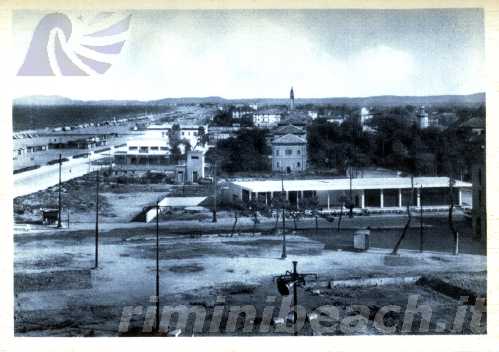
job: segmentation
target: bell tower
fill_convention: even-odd
[[[291,87],[290,94],[290,100],[289,104],[290,104],[289,106],[290,110],[294,110],[294,92],[293,87]]]

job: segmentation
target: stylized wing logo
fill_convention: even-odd
[[[48,14],[41,19],[35,30],[23,63],[18,72],[17,76],[86,76],[94,74],[103,74],[110,68],[115,57],[122,51],[130,25],[131,15],[116,20],[113,12],[103,12],[98,14],[86,24],[81,16],[78,18],[84,28],[75,35],[72,21],[67,15],[60,13]]]

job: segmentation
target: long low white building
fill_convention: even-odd
[[[305,206],[308,198],[317,197],[320,206],[329,208],[340,207],[344,198],[351,199],[356,208],[375,208],[404,207],[411,201],[411,177],[406,177],[385,178],[325,179],[293,180],[252,180],[234,181],[224,190],[223,197],[226,202],[258,200],[270,204],[273,197],[280,195],[284,189],[286,199],[293,205],[300,207]],[[448,206],[449,186],[449,177],[414,177],[413,181],[415,190],[412,206]],[[462,205],[462,191],[471,189],[471,183],[460,181],[456,181],[453,187],[455,204]]]

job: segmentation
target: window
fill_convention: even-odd
[[[197,160],[200,158],[197,156],[191,156],[191,160]]]
[[[299,154],[300,156],[301,152],[298,148],[297,153],[298,156]]]
[[[151,150],[156,150],[156,152],[159,148],[157,146],[153,146],[152,145]]]
[[[299,161],[298,163],[297,161],[297,167],[300,167],[301,166]]]
[[[168,148],[164,146],[160,147],[160,150],[168,150]]]
[[[130,145],[129,150],[136,150],[139,148],[136,146],[131,146]]]
[[[146,146],[144,147],[143,145],[141,148],[140,146],[139,152],[143,153],[147,153],[148,151],[148,147]]]
[[[278,167],[276,168],[280,168],[280,163],[278,161],[276,166]]]
[[[275,155],[278,156],[279,156],[279,149],[276,149],[275,151]]]
[[[285,153],[287,154],[285,155],[292,155],[292,150],[290,149],[286,149]]]

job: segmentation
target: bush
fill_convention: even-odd
[[[82,158],[86,158],[91,154],[89,153],[81,153],[83,154],[78,154],[73,156],[73,159]]]
[[[33,165],[31,166],[30,166],[14,170],[13,173],[16,174],[28,171],[34,170],[40,168],[40,165]]]
[[[47,165],[52,165],[57,164],[59,163],[59,159],[54,159],[49,161],[48,160]],[[69,161],[69,159],[67,158],[62,158],[61,161],[61,163]]]

